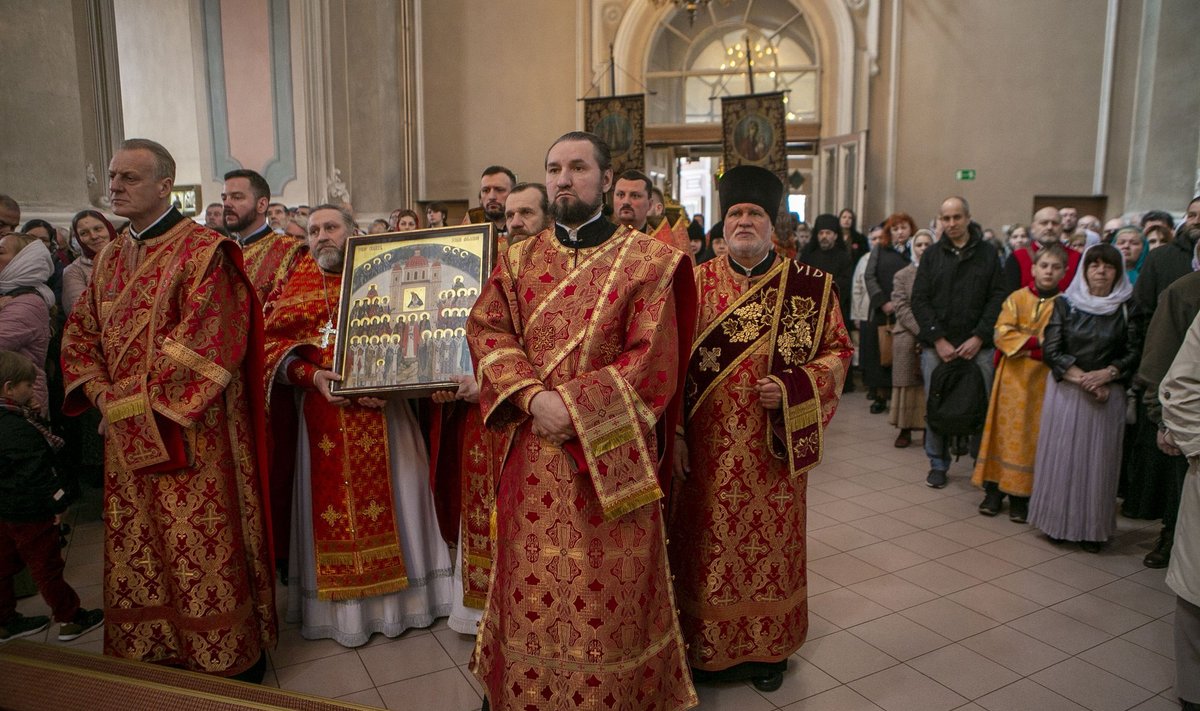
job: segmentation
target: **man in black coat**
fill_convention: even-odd
[[[1000,259],[995,247],[983,240],[981,227],[971,221],[968,203],[963,197],[949,197],[942,203],[938,217],[942,230],[941,239],[927,250],[918,267],[911,299],[912,311],[921,329],[918,338],[922,346],[921,365],[927,395],[932,373],[939,363],[961,358],[974,361],[981,370],[989,397],[993,374],[993,330],[1003,302],[1008,293],[1005,287]],[[941,435],[926,427],[925,450],[930,462],[926,485],[942,489],[948,483],[949,453]],[[981,435],[971,437],[971,455],[977,456]]]

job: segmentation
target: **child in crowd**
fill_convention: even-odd
[[[997,361],[987,418],[972,483],[983,488],[986,494],[978,509],[985,517],[999,514],[1006,494],[1010,498],[1009,518],[1021,524],[1026,521],[1034,477],[1034,466],[1042,405],[1049,368],[1042,362],[1041,343],[1043,332],[1053,310],[1053,301],[1059,294],[1058,285],[1065,272],[1068,256],[1062,245],[1054,244],[1039,251],[1032,267],[1033,283],[1028,287],[1013,292],[1005,301],[995,326],[994,337]]]
[[[64,563],[60,550],[58,516],[66,509],[67,501],[53,466],[54,453],[63,443],[36,413],[32,405],[36,372],[33,362],[23,355],[8,351],[0,351],[0,642],[35,634],[48,627],[50,620],[47,616],[25,617],[16,611],[14,576],[27,565],[34,581],[56,620],[61,623],[58,640],[72,641],[103,623],[103,610],[82,608],[77,594],[63,578]]]

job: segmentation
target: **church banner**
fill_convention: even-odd
[[[645,111],[645,95],[638,94],[585,99],[585,130],[594,133],[607,143],[611,151],[614,175],[619,175],[626,170],[633,169],[641,171],[645,169],[644,121]]]
[[[381,392],[399,392],[406,397],[425,397],[437,390],[458,388],[457,377],[474,375],[466,338],[467,318],[491,270],[493,226],[489,223],[401,232],[354,236],[348,239],[335,341],[334,370],[343,378],[333,391],[340,395],[360,395]]]
[[[787,184],[787,165],[784,93],[771,93],[722,98],[722,126],[724,166],[725,171],[742,164],[761,166],[777,174]]]

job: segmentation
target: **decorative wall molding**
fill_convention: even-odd
[[[82,31],[87,45],[86,52],[81,49],[79,67],[81,102],[86,164],[84,175],[88,199],[92,206],[108,210],[111,206],[107,182],[96,175],[106,176],[108,164],[117,147],[124,138],[124,126],[113,0],[84,0],[77,7],[77,16],[82,22]]]
[[[281,194],[285,185],[296,178],[296,148],[292,78],[289,6],[287,0],[267,0],[272,92],[271,96],[274,146],[274,155],[264,166],[244,166],[231,154],[221,24],[221,0],[202,0],[203,28],[206,63],[212,166],[214,178],[236,169],[249,167],[261,173],[276,194]]]

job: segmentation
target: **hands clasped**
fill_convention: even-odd
[[[529,408],[533,421],[533,433],[556,446],[560,446],[577,435],[568,411],[560,394],[552,390],[546,390],[539,393],[531,400]]]

